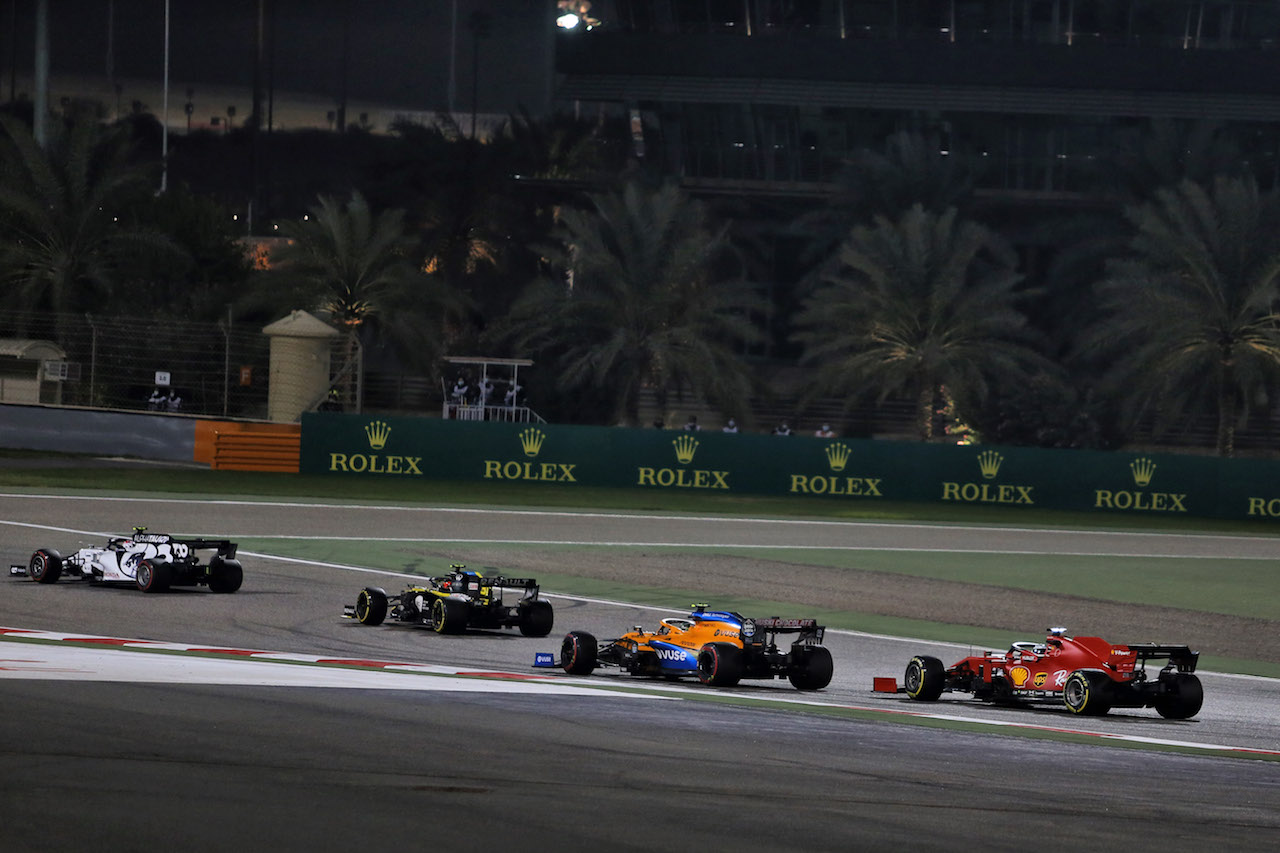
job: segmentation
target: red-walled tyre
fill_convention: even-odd
[[[728,687],[736,685],[741,679],[744,667],[742,649],[730,643],[710,643],[703,646],[698,655],[697,662],[698,679],[707,686]]]
[[[154,561],[145,559],[139,562],[135,577],[135,583],[140,590],[147,593],[160,593],[169,590],[172,578],[172,568],[169,563],[162,561]]]
[[[596,638],[592,634],[582,631],[571,631],[563,639],[561,648],[560,665],[568,673],[572,675],[589,675],[596,666],[598,658],[598,646]]]
[[[39,549],[32,554],[28,569],[28,575],[35,581],[41,583],[54,583],[59,579],[63,567],[62,558],[57,551],[50,549]]]

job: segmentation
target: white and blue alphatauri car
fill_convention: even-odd
[[[237,544],[225,539],[199,538],[179,538],[166,534],[147,533],[145,527],[137,527],[131,536],[110,537],[105,547],[84,547],[64,557],[56,550],[42,547],[33,553],[27,566],[10,565],[10,576],[27,576],[40,583],[54,583],[64,576],[105,584],[129,584],[145,592],[163,592],[174,586],[206,586],[214,593],[234,593],[241,587],[243,580],[242,565],[236,560]],[[200,552],[212,552],[207,561],[202,561]]]

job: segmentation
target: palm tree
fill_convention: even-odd
[[[1107,386],[1119,395],[1130,423],[1149,411],[1158,412],[1158,427],[1197,407],[1217,413],[1217,453],[1229,457],[1234,451],[1235,424],[1245,415],[1252,396],[1280,376],[1280,315],[1275,310],[1280,287],[1280,198],[1274,193],[1261,195],[1254,179],[1218,177],[1209,189],[1188,180],[1157,192],[1154,201],[1125,211],[1136,232],[1131,243],[1132,256],[1116,259],[1097,288],[1105,316],[1084,339],[1084,350],[1112,362],[1106,373]]]
[[[564,390],[602,391],[608,398],[616,422],[638,425],[640,389],[652,387],[664,408],[667,393],[689,389],[730,412],[739,411],[751,389],[751,380],[735,346],[760,338],[750,313],[763,308],[752,287],[732,278],[731,251],[724,228],[712,229],[703,206],[671,183],[653,191],[631,182],[620,193],[591,195],[588,210],[564,209],[558,232],[560,247],[547,253],[555,274],[535,282],[508,317],[509,335],[519,347],[556,353],[561,366],[559,381]]]
[[[306,220],[284,223],[280,230],[291,242],[278,256],[280,268],[300,285],[303,293],[345,330],[345,400],[353,401],[354,361],[362,331],[371,321],[381,320],[381,328],[394,337],[412,337],[420,354],[438,345],[440,335],[431,331],[433,323],[439,324],[452,302],[435,281],[422,274],[409,260],[413,241],[405,233],[403,210],[386,210],[375,216],[363,196],[355,191],[345,204],[322,195]]]
[[[798,218],[792,229],[804,235],[810,244],[808,256],[820,262],[832,260],[839,246],[854,225],[867,224],[880,215],[895,220],[917,203],[926,210],[940,213],[952,207],[964,208],[971,199],[978,173],[978,160],[962,151],[949,149],[937,135],[910,131],[900,131],[887,136],[882,151],[868,148],[854,151],[835,176],[833,192],[823,207]],[[826,271],[820,266],[818,276]]]
[[[955,208],[935,214],[917,203],[896,221],[879,216],[874,226],[855,227],[839,251],[839,266],[807,297],[797,318],[796,340],[803,345],[802,361],[817,365],[815,393],[848,394],[850,406],[867,394],[876,393],[881,401],[898,392],[910,393],[917,402],[917,430],[922,441],[934,437],[934,416],[941,404],[954,400],[961,414],[974,408],[985,397],[992,377],[1024,375],[1029,368],[1045,368],[1047,364],[1029,344],[1035,339],[1016,304],[1025,296],[1016,290],[1020,280],[1012,252],[982,225],[958,218]]]
[[[150,253],[181,255],[172,242],[155,230],[130,224],[124,214],[131,203],[150,194],[154,186],[149,169],[129,163],[130,140],[123,128],[107,130],[93,123],[77,123],[54,134],[45,150],[37,144],[26,126],[7,116],[0,116],[0,231],[5,236],[0,251],[0,275],[6,285],[4,301],[10,309],[52,311],[67,315],[98,310],[110,299],[122,259]]]

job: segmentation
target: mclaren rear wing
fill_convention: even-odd
[[[821,644],[825,630],[824,626],[819,625],[816,619],[808,618],[789,618],[770,617],[758,619],[743,619],[744,628],[750,623],[754,624],[755,632],[764,632],[770,635],[795,633],[800,635],[795,642]],[[744,632],[743,640],[747,639]]]

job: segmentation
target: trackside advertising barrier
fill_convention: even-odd
[[[463,421],[308,412],[302,419],[300,472],[341,477],[374,477],[615,487],[656,491],[691,490],[711,495],[738,493],[864,502],[895,501],[997,505],[1015,510],[1029,508],[1280,521],[1280,462],[1162,454],[1059,450],[980,445],[966,446],[883,441],[561,425]]]

